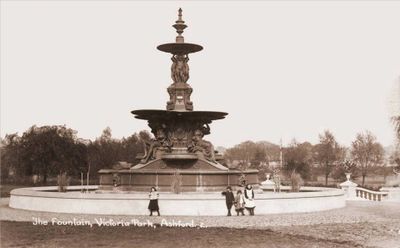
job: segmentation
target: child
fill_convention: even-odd
[[[249,212],[252,217],[254,214],[255,203],[254,198],[254,192],[252,186],[248,184],[245,188],[244,192],[245,200],[245,207]]]
[[[227,205],[228,212],[227,216],[231,216],[231,209],[235,200],[234,195],[233,196],[232,190],[230,186],[228,186],[226,191],[222,192],[222,195],[224,195],[226,199],[226,207]]]
[[[238,217],[240,212],[241,213],[243,217],[245,215],[244,212],[244,197],[241,190],[239,190],[238,189],[237,194],[235,198],[235,209],[237,213],[237,215]]]
[[[149,195],[150,201],[148,207],[148,208],[150,212],[150,217],[151,215],[152,217],[153,211],[157,211],[159,217],[160,215],[158,201],[159,194],[158,193],[155,187],[152,187],[150,192]]]

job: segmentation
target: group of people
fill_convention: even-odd
[[[251,185],[247,184],[242,193],[242,189],[237,191],[235,197],[230,186],[227,187],[226,191],[222,192],[225,197],[226,201],[226,205],[228,210],[228,216],[231,216],[231,210],[234,204],[237,215],[238,217],[240,213],[243,217],[245,215],[244,210],[245,208],[249,213],[250,215],[254,215],[255,202],[254,199],[254,191]],[[160,216],[158,201],[159,195],[156,188],[152,187],[150,191],[149,196],[150,201],[148,207],[151,217],[153,214],[153,212],[157,212],[158,216]]]
[[[237,216],[241,215],[244,216],[244,209],[246,209],[252,217],[254,214],[255,204],[254,195],[254,191],[251,185],[250,184],[246,185],[243,191],[239,189],[236,193],[235,197],[232,191],[232,189],[229,185],[226,189],[227,190],[221,193],[225,196],[227,209],[228,211],[227,216],[231,216],[231,210],[234,205]]]

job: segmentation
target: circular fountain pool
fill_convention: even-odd
[[[127,215],[148,215],[148,194],[143,192],[138,192],[94,193],[98,186],[89,186],[89,193],[81,193],[82,186],[69,186],[68,191],[64,193],[56,192],[57,186],[51,186],[47,187],[36,187],[15,189],[11,191],[9,207],[14,208],[35,211],[86,214]],[[302,187],[306,192],[284,193],[260,192],[255,195],[256,203],[256,215],[265,214],[307,212],[320,211],[344,207],[346,203],[343,191],[339,189],[315,187]],[[206,216],[221,216],[226,215],[225,199],[220,192],[190,192],[179,194],[161,192],[159,202],[160,208],[162,215],[189,216],[195,216],[199,215]]]

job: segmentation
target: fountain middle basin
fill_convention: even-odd
[[[116,215],[148,215],[148,211],[147,207],[149,202],[148,193],[142,192],[132,192],[96,193],[93,191],[98,189],[98,186],[89,186],[90,193],[81,193],[82,186],[69,186],[67,193],[54,192],[58,188],[55,186],[37,187],[15,189],[11,191],[10,201],[9,205],[11,208],[35,211],[64,213],[85,214]],[[321,211],[345,207],[346,202],[343,190],[339,189],[316,187],[302,187],[308,192],[283,193],[261,192],[255,194],[256,206],[255,210],[257,215],[285,213],[295,213]],[[226,211],[225,199],[220,192],[187,192],[179,194],[160,192],[159,204],[162,215],[171,216],[226,216]]]

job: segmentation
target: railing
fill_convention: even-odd
[[[388,192],[383,192],[373,191],[359,187],[356,187],[356,197],[364,198],[365,199],[375,201],[380,201],[388,196]]]

